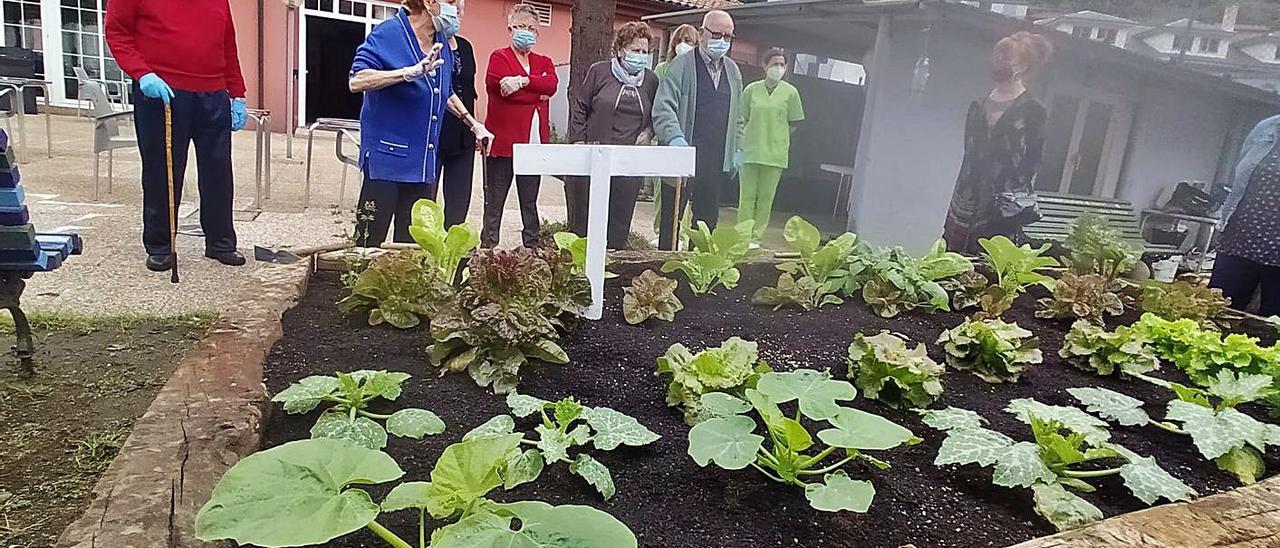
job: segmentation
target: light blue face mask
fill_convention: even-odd
[[[460,31],[461,21],[456,5],[442,3],[440,6],[440,13],[438,17],[437,28],[449,36],[454,36]]]
[[[706,42],[707,53],[714,59],[719,59],[728,53],[731,47],[731,41],[727,39],[711,39]]]
[[[623,62],[629,72],[635,74],[650,68],[651,62],[651,57],[646,53],[627,51],[624,56]]]
[[[531,50],[535,46],[537,39],[537,35],[531,31],[523,29],[517,29],[512,36],[512,44],[519,49],[527,51]]]

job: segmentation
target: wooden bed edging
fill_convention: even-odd
[[[264,269],[244,290],[244,298],[237,309],[221,313],[206,336],[184,358],[143,416],[138,420],[124,446],[95,487],[93,500],[82,516],[63,531],[56,546],[63,548],[172,548],[206,545],[194,539],[194,517],[223,473],[235,462],[260,448],[261,427],[272,408],[261,377],[267,352],[282,335],[281,314],[293,306],[304,292],[314,263],[310,259],[291,265]]]

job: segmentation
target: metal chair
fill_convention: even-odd
[[[108,179],[107,194],[113,191],[113,151],[117,149],[138,148],[136,135],[126,135],[121,132],[121,126],[132,118],[132,108],[117,113],[108,97],[104,84],[87,79],[81,79],[79,86],[79,97],[90,100],[94,123],[94,148],[95,158],[94,167],[94,200],[99,199],[100,177],[100,163],[101,153],[106,152],[108,156]],[[83,71],[77,68],[77,75]]]
[[[311,187],[312,155],[315,131],[331,131],[335,133],[335,157],[344,164],[341,179],[339,205],[345,198],[345,191],[348,167],[359,167],[358,158],[344,154],[344,142],[349,142],[359,148],[360,142],[359,130],[360,126],[359,120],[331,118],[319,118],[308,127],[308,137],[306,159],[306,172],[304,182],[304,207],[310,207]]]
[[[6,131],[10,136],[14,135],[12,128],[12,119],[17,117],[19,127],[18,138],[14,147],[14,158],[20,160],[22,157],[22,146],[25,139],[25,127],[22,102],[24,98],[19,89],[11,87],[5,87],[0,90],[0,103],[2,103],[4,98],[8,97],[8,106],[0,109],[0,117],[4,118],[6,127]]]

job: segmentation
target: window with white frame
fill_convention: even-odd
[[[60,7],[62,48],[63,52],[62,69],[67,99],[79,99],[79,81],[75,73],[76,68],[82,68],[89,78],[105,84],[109,95],[115,100],[122,100],[122,95],[128,93],[129,79],[116,63],[108,49],[103,33],[104,0],[60,0]]]
[[[369,17],[379,21],[387,19],[395,15],[399,8],[395,5],[357,0],[306,0],[304,6],[307,10],[316,11],[363,18]]]
[[[1118,34],[1118,30],[1113,28],[1102,28],[1098,29],[1097,40],[1115,46]]]
[[[39,0],[2,0],[4,22],[3,45],[7,47],[16,47],[34,51],[36,64],[35,73],[36,78],[43,78],[45,73],[44,61],[42,53],[44,49],[42,31],[41,6]]]
[[[1202,37],[1195,43],[1195,52],[1199,53],[1216,55],[1220,52],[1221,40],[1216,38]]]
[[[1078,24],[1073,26],[1072,31],[1072,35],[1076,37],[1085,38],[1092,38],[1094,28],[1090,26],[1080,25]]]

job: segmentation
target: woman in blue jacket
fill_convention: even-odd
[[[1225,226],[1219,241],[1210,286],[1222,289],[1224,295],[1230,299],[1232,307],[1241,310],[1249,306],[1255,293],[1261,288],[1261,314],[1265,316],[1280,315],[1280,212],[1280,125],[1280,115],[1262,121],[1248,136],[1242,149],[1242,157],[1235,171],[1230,192],[1222,211],[1221,218]]]
[[[485,147],[492,141],[492,134],[470,114],[453,91],[454,53],[446,46],[451,32],[457,32],[457,0],[406,0],[397,15],[377,25],[357,50],[350,73],[349,88],[354,93],[365,93],[360,117],[361,131],[360,164],[364,177],[357,209],[356,237],[360,246],[379,246],[394,222],[393,241],[412,242],[409,230],[412,206],[418,200],[432,196],[439,168],[439,139],[444,116],[457,115],[476,137],[478,146]]]

